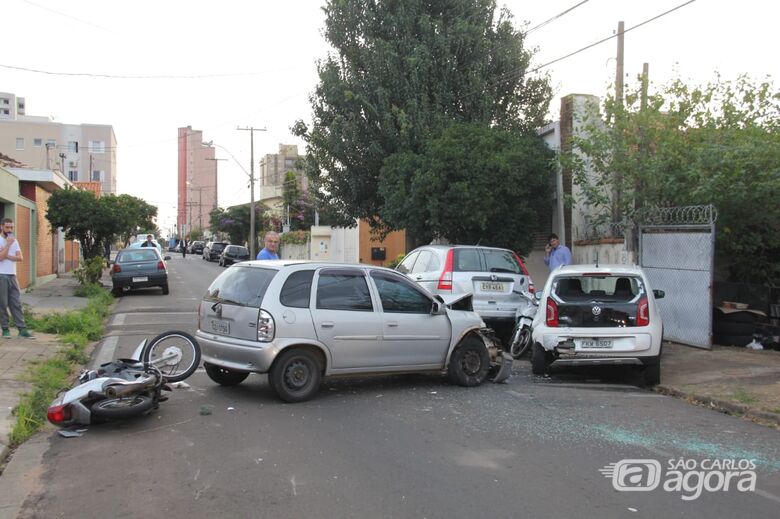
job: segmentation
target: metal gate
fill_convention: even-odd
[[[664,339],[708,349],[712,347],[712,305],[716,209],[711,205],[652,209],[641,213],[639,219],[639,262],[649,279],[652,288],[665,291],[665,297],[657,301],[664,325]]]

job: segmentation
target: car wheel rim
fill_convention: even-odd
[[[477,352],[469,351],[464,356],[461,362],[461,366],[464,372],[470,375],[478,373],[481,367],[481,360]]]
[[[298,360],[290,363],[285,370],[284,380],[287,387],[291,389],[298,390],[303,389],[309,381],[310,377],[310,367],[304,361]]]

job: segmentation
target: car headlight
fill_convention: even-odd
[[[257,340],[260,342],[270,342],[274,339],[275,333],[275,323],[271,314],[266,311],[261,309],[258,314],[257,327]]]

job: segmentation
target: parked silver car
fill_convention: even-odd
[[[534,285],[521,259],[511,250],[490,247],[451,245],[426,245],[418,248],[409,253],[395,269],[421,285],[433,294],[446,295],[473,294],[473,308],[490,326],[502,325],[511,328],[514,324],[516,312],[527,301],[518,292],[534,292]]]
[[[360,373],[365,374],[446,370],[452,382],[466,386],[476,386],[493,376],[497,382],[508,377],[512,358],[500,351],[497,343],[485,332],[483,320],[469,308],[470,297],[466,296],[447,305],[443,298],[434,296],[393,270],[365,265],[315,263],[295,261],[254,261],[237,263],[217,277],[208,289],[199,307],[197,339],[201,345],[205,370],[211,379],[224,386],[241,383],[251,373],[268,373],[270,386],[279,398],[288,402],[305,401],[314,395],[323,376]]]

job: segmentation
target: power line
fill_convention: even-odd
[[[177,75],[122,75],[79,72],[64,72],[43,70],[4,64],[0,64],[0,67],[9,69],[48,75],[62,76],[81,77],[103,78],[110,79],[203,79],[214,78],[237,77],[255,76],[280,72],[281,71],[289,70],[290,68],[273,71],[242,72],[215,74]]]
[[[588,2],[590,0],[583,0],[575,5],[558,14],[547,20],[535,26],[522,34],[525,36],[538,29],[543,27],[556,20],[580,6]]]

